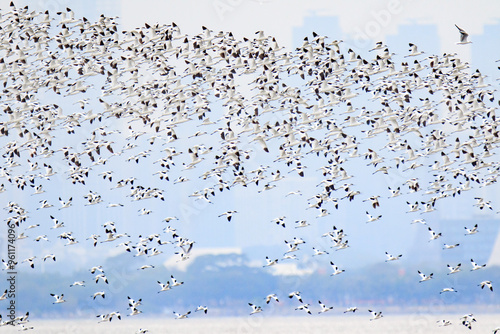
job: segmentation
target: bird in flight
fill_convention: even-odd
[[[467,39],[469,35],[466,31],[459,27],[455,24],[456,28],[459,30],[460,34],[460,41],[456,43],[458,44],[456,45],[461,45],[473,43]]]

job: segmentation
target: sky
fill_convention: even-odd
[[[131,30],[146,23],[176,23],[184,34],[194,35],[201,32],[201,25],[216,31],[232,31],[236,38],[253,37],[256,31],[263,30],[265,34],[275,36],[279,44],[289,49],[299,47],[305,35],[310,37],[313,31],[333,39],[341,40],[358,53],[366,56],[377,41],[383,41],[398,57],[407,52],[409,42],[415,43],[427,54],[457,53],[462,60],[471,63],[471,69],[480,68],[483,73],[489,75],[487,82],[496,83],[496,60],[500,58],[500,48],[497,37],[500,29],[500,4],[496,1],[481,1],[474,3],[474,11],[471,15],[471,1],[360,1],[237,0],[179,1],[147,0],[143,1],[125,0],[92,1],[40,0],[29,3],[31,9],[58,11],[70,6],[77,15],[95,19],[102,13],[118,17],[122,30]],[[176,204],[166,204],[166,211],[164,206],[153,205],[153,211],[160,212],[157,217],[169,216],[172,212],[183,217],[186,222],[185,230],[195,240],[204,236],[209,236],[204,248],[231,247],[243,247],[256,254],[254,260],[262,259],[267,252],[277,252],[278,246],[270,235],[269,221],[284,211],[291,211],[291,220],[300,218],[295,200],[277,201],[277,196],[257,193],[258,188],[249,191],[237,189],[229,194],[219,195],[220,200],[217,205],[199,203],[186,198]],[[228,224],[224,221],[209,222],[206,227],[199,227],[204,218],[230,209],[232,205],[244,207],[244,203],[251,203],[241,215],[254,214],[256,228],[249,229]],[[346,224],[351,219],[364,220],[364,212],[356,213],[340,210],[334,219],[321,217],[317,226],[304,233],[304,239],[331,228],[332,223]],[[316,179],[304,179],[290,175],[288,181],[282,183],[283,191],[291,191],[298,187],[314,192]],[[437,220],[444,218],[473,218],[484,214],[481,212],[461,212],[460,204],[453,204],[456,210],[433,213]],[[414,243],[406,244],[402,240],[395,243],[394,248],[418,253],[417,245],[421,237],[413,226],[400,231],[414,233]],[[469,32],[472,44],[464,46],[455,45],[459,37],[455,24]],[[350,257],[376,261],[370,249],[346,255],[346,262]],[[359,231],[365,231],[359,238],[359,244],[367,242],[373,230],[358,227]],[[188,185],[176,185],[172,190],[190,194],[195,188]],[[392,180],[379,178],[377,185],[386,187]],[[394,219],[389,219],[391,228],[398,225],[396,213]],[[374,240],[377,249],[383,249],[385,242]],[[126,213],[109,217],[119,219],[131,216]],[[315,219],[312,210],[303,215],[308,219]],[[1,8],[6,8],[9,1],[0,1]],[[151,225],[146,228],[152,231],[159,225]],[[387,209],[383,214],[389,216],[394,213]],[[135,221],[129,221],[126,226],[132,228]],[[132,174],[142,171],[138,169],[128,171]],[[292,231],[285,237],[293,237],[296,233]],[[84,254],[84,249],[77,249],[77,254]],[[138,217],[137,222],[143,223],[144,217]],[[69,213],[61,218],[71,219]],[[227,238],[217,239],[222,233]],[[260,151],[254,161],[259,161]],[[80,217],[86,216],[83,210]],[[28,3],[19,1],[18,5]]]

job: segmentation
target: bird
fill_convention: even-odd
[[[250,315],[262,312],[262,308],[259,306],[255,305],[251,303],[248,303],[248,304],[252,309],[251,313],[250,314]]]
[[[311,311],[309,309],[309,304],[302,304],[298,306],[295,310],[302,310],[307,313],[311,315],[312,315]]]
[[[476,264],[472,258],[471,261],[472,267],[471,271],[473,271],[481,269],[487,266],[485,265],[487,264],[480,265]]]
[[[452,287],[450,288],[443,288],[440,292],[440,294],[447,292],[458,292]]]
[[[386,258],[385,262],[399,260],[402,256],[402,254],[396,255],[398,256],[393,256],[387,252],[385,252],[385,253],[387,257],[387,260]]]
[[[235,211],[227,211],[219,215],[219,217],[226,216],[227,220],[230,222],[233,216],[233,214],[237,213],[237,211],[233,210]]]
[[[423,274],[421,271],[418,271],[419,276],[420,274],[421,280],[420,279],[419,283],[426,281],[427,281],[433,278],[433,273],[432,273],[428,275]]]
[[[294,291],[290,293],[289,294],[288,296],[291,300],[294,296],[300,303],[303,303],[303,301],[300,295],[300,292],[298,291]]]
[[[329,311],[333,309],[333,307],[328,307],[320,301],[318,301],[319,305],[320,305],[321,309],[318,313],[318,314],[323,313]]]
[[[277,302],[279,302],[278,298],[276,294],[270,294],[266,296],[265,301],[266,299],[266,304],[269,304],[272,299],[273,301],[273,299]]]
[[[330,261],[330,265],[331,265],[334,271],[330,276],[335,276],[344,272],[346,271],[344,269],[340,270],[332,261]]]
[[[450,271],[448,274],[448,275],[456,273],[460,271],[461,264],[460,262],[457,266],[453,267],[448,264],[447,265],[447,266]]]
[[[492,291],[493,291],[493,289],[492,282],[490,281],[483,281],[477,285],[481,287],[481,289],[485,289],[483,288],[486,287]]]
[[[383,215],[374,216],[370,215],[366,210],[366,214],[368,218],[369,219],[365,222],[368,223],[373,222],[379,220],[382,216]]]
[[[278,263],[278,259],[272,260],[268,258],[270,257],[266,256],[266,264],[262,267],[266,267],[276,265]]]
[[[131,307],[131,313],[126,316],[132,316],[137,315],[143,312],[134,307]]]
[[[479,233],[478,228],[478,224],[475,224],[473,228],[469,229],[466,227],[465,226],[466,234],[464,235],[469,235],[476,234],[478,231]]]
[[[76,286],[80,286],[84,287],[85,285],[85,281],[76,281],[69,286],[71,287]]]
[[[460,34],[460,41],[456,43],[459,45],[461,45],[473,43],[468,40],[468,36],[469,36],[467,32],[462,29],[455,24],[455,27],[459,30]]]
[[[101,296],[104,300],[105,296],[105,292],[103,291],[100,291],[96,292],[92,295],[93,299],[94,300],[95,300],[97,296]]]
[[[208,308],[205,306],[199,305],[201,306],[198,306],[196,310],[195,311],[195,312],[200,311],[204,312],[206,315],[208,311]]]
[[[372,315],[372,319],[371,317],[370,321],[372,320],[376,320],[382,318],[383,316],[381,311],[379,312],[377,312],[370,310],[367,311],[370,312]]]
[[[436,322],[440,325],[438,326],[448,326],[452,325],[452,322],[448,320],[442,319],[443,320],[439,320]]]
[[[350,307],[345,310],[344,313],[351,313],[349,312],[355,313],[358,309],[358,308],[354,306],[355,307]]]
[[[106,274],[99,274],[94,277],[96,284],[100,280],[104,281],[106,284],[110,284],[109,283],[106,276],[104,275]]]
[[[441,237],[442,235],[442,233],[437,233],[434,231],[433,231],[431,227],[428,227],[428,230],[431,236],[430,240],[429,241],[429,242],[433,240],[435,240]]]
[[[447,245],[449,244],[444,244],[443,249],[452,249],[459,246],[460,245],[458,242],[457,244]]]
[[[170,283],[168,280],[166,284],[164,284],[159,281],[156,282],[160,285],[161,290],[157,292],[159,293],[165,291],[167,291],[171,289],[170,284]]]
[[[179,281],[175,279],[173,275],[171,275],[172,283],[172,287],[179,286],[184,284],[184,282]]]
[[[189,311],[183,314],[177,313],[175,311],[172,313],[174,313],[176,317],[174,318],[177,319],[184,319],[188,318],[188,315],[192,312],[190,311]]]
[[[55,302],[54,300],[53,304],[57,304],[66,302],[66,300],[64,300],[64,294],[58,295],[51,293],[52,294],[49,294],[55,298]]]

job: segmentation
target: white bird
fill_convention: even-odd
[[[435,240],[442,236],[442,233],[437,233],[432,230],[431,227],[428,227],[428,230],[431,236],[430,240],[429,241],[429,242],[433,240]]]
[[[219,217],[226,216],[227,220],[230,221],[231,221],[232,217],[234,213],[237,213],[237,211],[227,211],[223,213],[218,216]]]
[[[301,303],[303,303],[302,299],[300,295],[300,292],[298,291],[293,291],[295,292],[291,292],[288,296],[290,299],[294,297]]]
[[[318,299],[319,306],[320,304],[321,309],[318,313],[318,314],[323,313],[329,311],[333,309],[333,306],[329,307],[328,307],[320,301]]]
[[[83,286],[84,288],[85,284],[85,281],[76,281],[70,285],[70,287],[77,286]]]
[[[171,275],[172,283],[172,287],[179,286],[183,284],[185,283],[183,282],[178,281],[173,277],[175,276]]]
[[[450,288],[443,288],[440,292],[440,294],[447,292],[458,292],[452,287]]]
[[[472,258],[471,261],[472,267],[471,271],[473,271],[481,269],[485,267],[486,265],[487,264],[480,265],[476,264]]]
[[[132,307],[131,309],[131,313],[129,314],[128,315],[128,316],[132,316],[137,315],[143,312],[141,311],[136,308]]]
[[[344,313],[348,313],[350,312],[354,313],[359,309],[356,307],[351,307],[347,308],[344,312]]]
[[[461,269],[460,270],[461,264],[460,262],[457,266],[453,267],[448,264],[447,265],[447,266],[450,271],[448,274],[448,275],[456,273],[462,270]]]
[[[268,303],[273,299],[277,302],[279,302],[278,298],[276,294],[270,294],[266,296],[265,301],[266,299],[266,304],[270,304]]]
[[[270,257],[266,256],[266,264],[262,267],[272,266],[277,264],[278,263],[278,259],[272,260],[268,258]]]
[[[469,36],[467,32],[462,29],[455,24],[456,28],[459,30],[460,34],[460,41],[455,44],[461,45],[473,43],[468,40],[468,36]]]
[[[309,304],[302,304],[298,306],[295,310],[302,310],[309,314],[312,314],[308,307],[309,307]]]
[[[104,274],[99,274],[94,277],[96,284],[100,279],[102,280],[107,284],[109,284],[107,278]]]
[[[372,320],[376,320],[382,318],[383,316],[381,310],[380,312],[376,312],[371,310],[367,310],[372,314],[372,319],[370,319],[370,321]]]
[[[92,297],[93,297],[94,301],[97,296],[101,296],[104,300],[105,296],[105,292],[103,291],[97,291],[99,292],[95,292]]]
[[[366,214],[368,218],[369,219],[365,222],[368,223],[373,222],[379,220],[382,216],[383,215],[374,216],[370,215],[366,210]]]
[[[386,258],[385,262],[399,260],[402,256],[402,254],[395,256],[393,256],[387,252],[385,252],[385,253],[387,257],[387,260]]]
[[[331,265],[334,271],[330,276],[334,276],[342,273],[346,271],[344,269],[340,270],[332,261],[330,261],[330,265]]]
[[[315,253],[311,256],[318,256],[322,255],[329,254],[328,252],[319,250],[320,249],[316,249],[315,247],[312,248],[314,252]]]
[[[195,312],[200,311],[204,312],[206,315],[208,311],[208,308],[205,306],[199,305],[195,311]]]
[[[55,302],[52,303],[54,304],[62,303],[67,302],[62,298],[64,298],[64,294],[58,295],[51,293],[50,295],[54,297],[55,298]]]
[[[168,280],[166,284],[164,284],[159,281],[156,282],[160,285],[161,290],[157,292],[159,293],[163,291],[166,291],[171,289],[170,284],[170,283]]]
[[[432,273],[428,275],[423,274],[422,272],[418,271],[419,276],[420,274],[421,280],[420,279],[419,283],[426,281],[427,281],[433,278],[433,273]]]
[[[483,281],[477,286],[480,286],[482,290],[485,287],[489,288],[491,292],[492,290],[493,292],[493,288],[492,283],[491,281]]]
[[[437,321],[438,324],[439,322],[439,326],[448,326],[452,325],[451,321],[447,320],[443,320],[445,319]]]
[[[141,305],[142,301],[142,298],[137,300],[137,301],[132,298],[129,296],[127,296],[129,308],[134,309],[132,308],[136,308]]]
[[[59,210],[70,207],[72,204],[72,197],[69,198],[68,201],[63,201],[60,196],[59,199],[60,204],[61,202],[61,208],[60,206]]]
[[[262,312],[262,308],[259,306],[255,305],[251,303],[248,303],[248,304],[252,309],[252,313],[251,311],[250,315]]]
[[[305,220],[301,220],[299,221],[295,221],[295,223],[298,224],[294,227],[296,228],[300,228],[310,226],[310,224]]]
[[[464,235],[469,235],[476,234],[478,231],[479,233],[478,228],[478,224],[475,224],[473,228],[471,229],[470,229],[466,227],[465,226],[466,234]]]

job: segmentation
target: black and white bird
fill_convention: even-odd
[[[443,288],[440,292],[440,294],[448,292],[457,292],[457,290],[456,290],[452,287],[450,288]]]
[[[433,273],[432,273],[428,275],[423,274],[421,271],[418,271],[419,276],[420,274],[421,280],[420,279],[419,283],[427,281],[433,278]]]
[[[387,257],[388,258],[384,261],[386,262],[399,260],[402,256],[402,254],[400,254],[396,256],[394,256],[390,254],[387,252],[385,252],[385,253]]]
[[[372,319],[371,317],[370,321],[372,320],[376,320],[382,318],[383,316],[381,311],[379,312],[377,312],[370,310],[367,311],[370,312],[372,315]]]
[[[483,281],[479,284],[477,285],[481,287],[481,289],[484,289],[485,286],[487,288],[490,289],[490,291],[494,291],[493,290],[492,282],[490,281]]]
[[[64,294],[58,295],[51,293],[52,294],[49,294],[55,298],[55,302],[54,300],[53,304],[57,304],[66,302],[66,300],[64,300]]]
[[[97,298],[95,297],[101,296],[104,300],[105,296],[105,291],[97,291],[99,292],[95,292],[92,296],[94,301]]]
[[[300,295],[300,292],[298,291],[294,291],[292,292],[287,296],[290,298],[290,299],[294,297],[301,303],[303,303],[303,301]]]
[[[218,216],[218,217],[222,217],[225,216],[229,222],[232,218],[235,213],[239,213],[236,211],[227,211],[223,213]]]
[[[250,314],[250,315],[262,312],[262,308],[259,306],[255,305],[251,303],[248,303],[248,304],[252,309],[251,313]]]
[[[449,271],[448,275],[456,273],[460,271],[461,271],[461,264],[460,262],[457,266],[453,267],[448,264],[447,265],[447,269],[448,267]]]
[[[170,284],[170,283],[168,280],[166,284],[164,284],[159,281],[156,282],[160,285],[161,290],[157,292],[159,293],[165,291],[167,291],[171,289]]]
[[[300,310],[305,312],[311,315],[312,315],[311,311],[309,309],[309,304],[303,304],[299,305],[296,309],[295,307],[295,310]]]
[[[270,257],[266,256],[266,264],[262,267],[266,267],[276,265],[278,263],[278,259],[274,259],[274,260],[268,258]]]
[[[448,326],[452,325],[452,322],[448,320],[442,319],[443,320],[439,320],[436,322],[440,325],[438,326]]]
[[[209,309],[205,306],[200,305],[196,308],[195,312],[200,311],[206,314],[207,314],[208,310]]]
[[[333,309],[333,306],[329,307],[328,307],[320,301],[318,299],[319,306],[320,304],[321,309],[318,313],[318,314],[323,313],[324,313]]]
[[[478,229],[478,224],[475,224],[473,228],[469,229],[470,228],[465,227],[466,233],[465,235],[470,235],[475,234],[479,232]]]
[[[276,294],[270,294],[268,295],[267,295],[265,299],[267,305],[268,304],[269,304],[272,299],[273,301],[273,299],[277,302],[279,302],[278,298]]]
[[[172,283],[172,287],[179,286],[184,284],[184,282],[176,280],[173,275],[171,275]]]
[[[471,263],[472,267],[471,271],[473,271],[481,269],[487,266],[485,265],[487,264],[480,265],[476,264],[473,259],[471,259]]]
[[[331,261],[330,260],[330,264],[332,267],[334,272],[329,276],[335,276],[340,274],[346,271],[343,268],[342,270]]]
[[[359,309],[356,307],[351,307],[347,308],[344,312],[345,313],[350,313],[350,312],[354,313]]]
[[[468,44],[472,43],[472,42],[468,40],[468,36],[469,36],[467,32],[459,27],[455,24],[455,27],[459,30],[460,34],[460,41],[455,44],[461,45]]]

